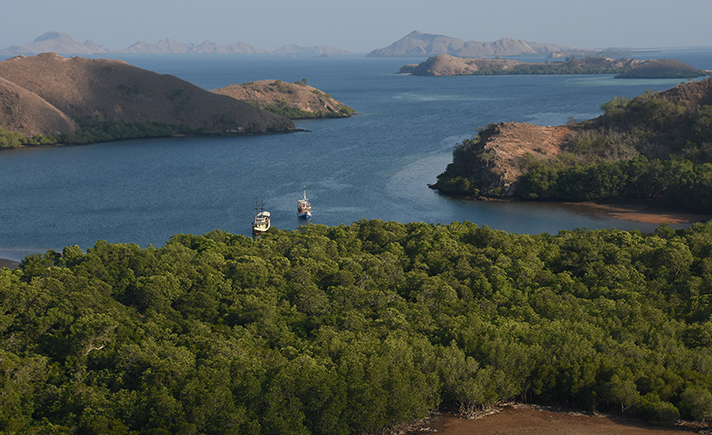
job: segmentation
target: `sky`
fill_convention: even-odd
[[[487,42],[506,37],[578,48],[656,48],[712,46],[712,0],[489,0],[223,0],[0,0],[0,49],[30,42],[47,31],[65,32],[80,43],[91,40],[110,49],[123,49],[139,41],[155,43],[166,37],[178,42],[198,44],[206,40],[222,45],[245,42],[270,51],[288,43],[305,47],[324,45],[333,46],[355,53],[367,53],[374,49],[386,47],[414,30],[462,39]]]

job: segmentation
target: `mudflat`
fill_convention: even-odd
[[[569,203],[573,205],[578,205],[601,211],[615,218],[644,223],[661,224],[683,224],[706,221],[712,219],[712,215],[689,212],[676,209],[664,203],[653,200],[636,200],[632,201],[620,200],[615,201],[585,202]]]
[[[574,412],[548,410],[524,405],[503,407],[494,412],[475,419],[460,418],[452,415],[442,415],[433,417],[426,422],[402,433],[409,435],[428,433],[436,433],[442,435],[512,435],[529,434],[568,435],[684,435],[700,433],[703,428],[694,426],[674,426],[658,427],[631,420],[619,420],[608,416],[592,415]]]

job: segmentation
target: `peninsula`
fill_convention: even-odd
[[[325,93],[318,89],[308,85],[305,78],[294,83],[290,83],[279,80],[265,80],[231,85],[211,91],[215,93],[229,96],[252,104],[260,109],[287,117],[291,119],[336,118],[348,117],[354,114],[355,110],[334,99],[331,95]]]
[[[205,135],[260,134],[296,131],[293,122],[285,117],[263,111],[248,103],[208,91],[174,76],[159,74],[130,65],[122,61],[105,59],[65,58],[52,52],[30,57],[19,56],[0,62],[0,128],[4,131],[0,143],[4,147],[25,144],[48,143],[80,144],[102,141],[147,137],[171,136],[177,134]]]
[[[542,63],[525,62],[516,60],[493,58],[465,58],[445,54],[431,57],[418,64],[407,64],[400,69],[398,73],[422,76],[498,75],[537,75],[560,74],[615,74],[617,78],[694,78],[709,75],[708,71],[699,70],[680,61],[668,59],[640,60],[626,58],[616,59],[600,57],[588,57],[578,58],[574,56],[561,60]]]
[[[477,136],[463,142],[453,151],[453,161],[430,187],[448,195],[487,198],[518,198],[532,200],[590,201],[616,199],[637,200],[659,199],[673,206],[700,213],[712,213],[712,80],[708,78],[683,84],[659,93],[647,92],[632,99],[616,98],[603,105],[604,114],[596,119],[554,127],[548,127],[512,122],[493,124],[479,131]]]

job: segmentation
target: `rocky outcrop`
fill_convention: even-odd
[[[235,84],[213,90],[214,93],[226,95],[239,100],[249,102],[262,109],[287,116],[293,119],[347,117],[353,114],[354,110],[314,87],[307,85],[305,81],[294,83],[289,83],[278,80],[263,80],[241,84]]]
[[[228,134],[294,131],[294,125],[289,119],[262,111],[247,103],[210,92],[171,75],[163,75],[132,66],[123,61],[103,59],[67,58],[50,53],[29,57],[17,57],[0,62],[0,76],[3,80],[4,105],[0,109],[0,127],[14,131],[50,133],[44,125],[48,119],[53,119],[51,129],[67,134],[77,127],[70,120],[80,118],[132,122],[145,121],[184,126],[191,130]]]
[[[566,126],[541,126],[525,123],[505,122],[491,125],[479,133],[477,138],[465,142],[455,150],[452,163],[448,166],[445,172],[438,177],[438,183],[430,186],[448,194],[447,181],[461,177],[471,180],[478,180],[478,195],[485,196],[509,197],[513,195],[519,178],[522,174],[522,159],[527,155],[540,160],[549,159],[559,154],[562,146],[572,131]]]

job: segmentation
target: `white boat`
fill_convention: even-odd
[[[299,218],[310,219],[312,215],[311,209],[311,205],[307,198],[306,194],[306,190],[304,190],[303,197],[298,200],[297,213]]]
[[[264,207],[258,207],[256,204],[256,214],[254,219],[252,223],[253,236],[257,237],[266,231],[270,228],[270,212],[264,210]]]

